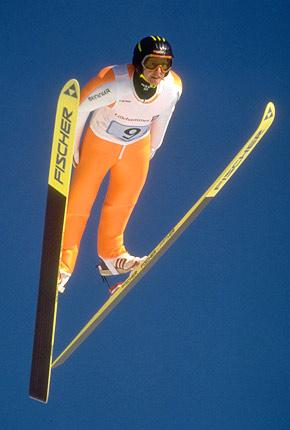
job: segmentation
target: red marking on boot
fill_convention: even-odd
[[[120,282],[110,287],[109,290],[110,295],[112,295],[122,286],[123,282]]]

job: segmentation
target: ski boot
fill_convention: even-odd
[[[66,266],[62,263],[60,263],[58,278],[57,286],[59,294],[60,293],[64,293],[65,289],[65,286],[69,280],[71,276],[71,272],[70,274]]]
[[[137,269],[138,266],[144,262],[147,256],[141,257],[136,257],[131,255],[127,252],[126,252],[117,257],[108,259],[100,258],[100,262],[98,266],[99,271],[101,276],[108,276],[124,274],[132,271]]]

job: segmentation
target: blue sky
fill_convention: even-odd
[[[289,428],[289,382],[290,360],[289,337],[289,196],[290,180],[289,157],[290,68],[289,49],[289,3],[285,1],[158,1],[108,1],[103,4],[93,1],[27,1],[22,4],[12,0],[1,2],[1,106],[2,164],[1,255],[2,271],[1,421],[6,429],[74,429],[127,430],[170,429],[224,430]],[[172,248],[168,251],[107,319],[66,363],[53,371],[49,404],[43,405],[28,398],[28,388],[51,140],[58,92],[69,78],[77,78],[82,86],[104,66],[130,62],[135,42],[149,34],[160,34],[170,39],[175,55],[174,67],[183,79],[183,92],[162,147],[152,162],[147,183],[127,230],[126,238],[129,248],[138,255],[148,253],[177,222],[214,180],[256,128],[267,102],[272,99],[276,106],[276,119],[272,128],[241,169]],[[97,201],[83,241],[77,269],[65,295],[60,297],[55,348],[58,353],[106,299],[107,293],[95,270],[95,240],[98,215],[105,189],[105,183]]]

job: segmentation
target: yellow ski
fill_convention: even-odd
[[[38,298],[30,380],[29,393],[30,397],[43,402],[47,402],[49,393],[52,357],[57,309],[57,278],[66,208],[72,167],[73,151],[80,93],[78,81],[72,79],[65,84],[60,93],[57,106],[50,164],[48,184],[48,189],[42,252]]]
[[[52,367],[56,367],[62,364],[73,352],[107,316],[120,302],[133,287],[157,261],[165,252],[177,239],[181,234],[193,221],[210,201],[214,198],[239,168],[260,141],[273,122],[275,115],[275,107],[273,103],[269,102],[266,107],[261,121],[258,127],[254,133],[238,153],[208,189],[183,217],[175,226],[161,241],[153,250],[148,257],[140,267],[134,271],[122,285],[102,306],[56,359],[52,362]]]

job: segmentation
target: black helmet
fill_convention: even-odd
[[[172,49],[168,41],[164,37],[156,36],[147,36],[137,43],[134,49],[132,62],[138,72],[141,73],[143,69],[142,64],[143,59],[147,56],[153,54],[163,56],[167,56],[174,57]]]

